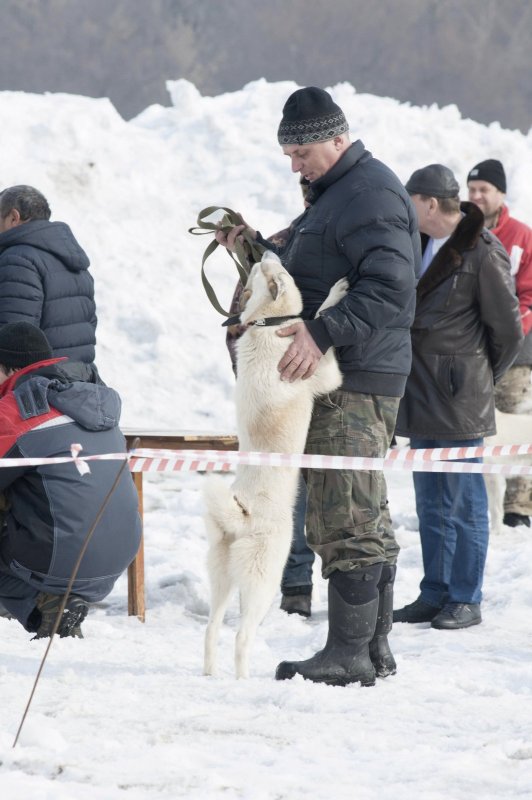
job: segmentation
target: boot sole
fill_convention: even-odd
[[[389,676],[394,675],[398,672],[396,667],[392,668],[387,668],[377,669],[376,667],[375,673],[377,678],[385,678]]]
[[[58,631],[60,638],[72,637],[79,638],[83,638],[80,627],[88,613],[88,606],[84,604],[80,604],[73,609],[70,609],[64,612]]]
[[[374,686],[376,682],[375,677],[370,679],[358,678],[335,678],[319,680],[315,680],[309,677],[303,676],[305,680],[310,680],[315,683],[320,683],[331,686],[340,686],[344,687],[353,684],[359,683],[363,687],[369,687]]]
[[[438,630],[456,630],[463,629],[477,625],[482,623],[482,619],[477,619],[466,623],[454,624],[448,624],[450,625],[442,624],[443,625],[431,623],[431,627]]]
[[[376,675],[357,677],[344,676],[324,677],[313,677],[305,675],[297,671],[278,668],[275,676],[276,680],[289,680],[299,674],[303,679],[315,683],[319,683],[332,686],[346,686],[355,683],[360,683],[361,686],[368,687],[375,685],[376,679]]]

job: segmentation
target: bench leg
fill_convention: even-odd
[[[145,622],[145,600],[144,577],[144,538],[142,534],[138,552],[135,558],[128,568],[128,615],[133,616],[137,616],[141,622]],[[143,493],[142,472],[134,472],[132,475],[138,494],[139,512],[143,526]]]

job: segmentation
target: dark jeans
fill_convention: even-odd
[[[486,490],[482,474],[464,473],[434,473],[414,472],[414,484],[424,569],[424,576],[420,584],[421,596],[426,602],[438,607],[446,602],[481,603],[481,591],[489,537],[488,510]],[[411,438],[411,447],[417,449],[443,447],[482,446],[483,438],[457,441]],[[481,457],[468,461],[482,463]]]
[[[297,502],[294,508],[293,521],[293,537],[289,555],[282,578],[281,591],[297,586],[312,586],[312,569],[315,556],[312,550],[308,547],[305,532],[305,521],[307,501],[307,494],[306,485],[302,475],[300,473]]]

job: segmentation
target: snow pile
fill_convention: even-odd
[[[392,642],[400,671],[371,689],[336,689],[295,681],[276,684],[272,673],[281,658],[307,657],[324,644],[326,633],[326,590],[318,576],[311,620],[284,616],[276,601],[258,634],[249,682],[233,680],[232,647],[239,614],[235,597],[221,639],[221,678],[208,679],[201,676],[202,642],[208,608],[199,474],[146,477],[145,483],[147,624],[127,617],[126,578],[84,623],[85,640],[55,640],[18,747],[10,748],[47,642],[35,642],[15,623],[0,619],[2,708],[0,739],[0,796],[6,800],[141,800],[185,798],[239,800],[359,799],[368,800],[458,800],[532,797],[532,641],[530,633],[532,534],[526,529],[509,530],[491,543],[485,582],[484,624],[463,632],[434,631],[427,626],[396,625]],[[302,207],[297,181],[275,140],[281,107],[296,84],[258,81],[232,94],[204,98],[186,81],[169,82],[172,108],[153,106],[126,124],[108,101],[69,96],[0,92],[3,154],[0,184],[30,183],[45,192],[55,218],[68,222],[91,258],[99,313],[97,361],[104,378],[124,395],[124,425],[231,432],[234,428],[233,379],[218,316],[205,298],[200,279],[201,253],[209,240],[186,233],[206,205],[225,205],[238,210],[266,235],[285,226]],[[532,223],[532,137],[463,119],[455,106],[418,108],[390,99],[358,94],[348,83],[331,89],[350,121],[352,133],[405,181],[414,169],[435,161],[449,165],[464,188],[467,172],[477,161],[491,157],[502,159],[508,176],[508,201],[516,217]],[[417,597],[421,566],[410,475],[390,475],[390,505],[402,549],[396,586],[397,606]],[[206,265],[222,301],[228,304],[237,274],[225,253]]]

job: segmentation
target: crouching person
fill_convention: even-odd
[[[73,462],[37,466],[21,465],[0,469],[0,489],[7,501],[0,541],[0,604],[37,638],[50,636],[73,570],[85,539],[122,465],[116,460],[90,462],[90,474],[80,475]],[[116,391],[100,384],[69,380],[61,367],[64,359],[53,358],[48,340],[39,328],[27,322],[14,322],[0,327],[0,457],[5,458],[41,458],[69,456],[72,443],[81,443],[83,456],[125,451],[125,440],[118,427],[121,403]],[[116,580],[135,557],[140,542],[141,528],[136,492],[130,472],[125,469],[94,532],[82,561],[58,629],[59,636],[82,637],[80,624],[87,615],[89,604],[99,601],[109,594]]]

